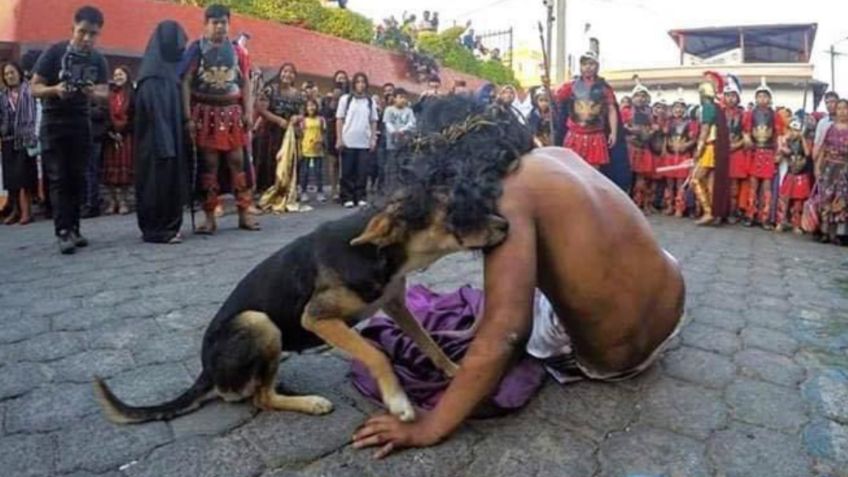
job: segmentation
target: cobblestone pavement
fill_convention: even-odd
[[[261,218],[266,230],[255,234],[235,231],[235,217],[225,217],[221,233],[212,239],[192,237],[182,246],[142,245],[132,217],[98,218],[83,223],[93,245],[71,257],[58,256],[47,221],[25,228],[0,228],[3,275],[0,296],[0,475],[12,477],[58,475],[115,477],[214,476],[228,477],[363,476],[568,476],[769,477],[848,476],[848,253],[843,249],[815,244],[795,237],[739,228],[699,229],[684,221],[652,218],[659,240],[682,261],[687,280],[690,323],[659,364],[638,379],[619,384],[581,383],[563,387],[550,381],[526,409],[510,417],[470,423],[445,444],[430,449],[404,452],[382,462],[371,461],[367,452],[356,452],[347,445],[353,429],[375,408],[358,396],[345,380],[349,364],[333,352],[291,356],[281,367],[281,378],[293,392],[322,393],[335,402],[335,412],[321,418],[288,413],[256,413],[247,406],[214,402],[197,412],[171,421],[119,427],[105,420],[95,402],[89,379],[96,373],[107,377],[117,394],[136,404],[171,398],[189,385],[198,371],[201,334],[212,314],[243,274],[274,250],[323,221],[343,215],[342,209],[326,208],[308,214]],[[482,281],[480,258],[466,254],[449,258],[413,280],[444,290]]]

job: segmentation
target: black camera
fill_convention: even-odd
[[[59,81],[65,83],[67,92],[78,92],[86,87],[95,85],[97,77],[97,67],[91,64],[90,55],[73,50],[69,47],[62,59],[61,64],[62,66],[59,75]]]

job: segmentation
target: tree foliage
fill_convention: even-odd
[[[460,43],[460,38],[464,31],[463,27],[455,27],[439,33],[433,33],[423,32],[418,34],[418,47],[421,51],[434,56],[446,67],[485,79],[499,85],[512,84],[517,84],[513,71],[498,61],[486,60],[480,60],[469,50]]]

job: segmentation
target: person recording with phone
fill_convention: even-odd
[[[95,7],[85,6],[75,12],[71,39],[53,45],[43,52],[36,64],[31,82],[33,96],[43,100],[43,114],[40,132],[42,142],[44,167],[49,180],[50,198],[54,210],[53,219],[60,252],[64,254],[73,254],[77,248],[88,246],[88,241],[80,233],[80,211],[84,188],[84,173],[92,148],[92,136],[90,116],[90,101],[105,101],[109,98],[107,60],[94,47],[104,23],[103,14]]]

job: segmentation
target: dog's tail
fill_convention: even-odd
[[[95,376],[94,381],[95,391],[107,417],[110,421],[121,424],[139,423],[154,420],[166,420],[191,411],[200,406],[213,388],[213,384],[207,373],[203,371],[190,388],[173,400],[160,404],[149,406],[131,406],[118,399],[101,377]]]

